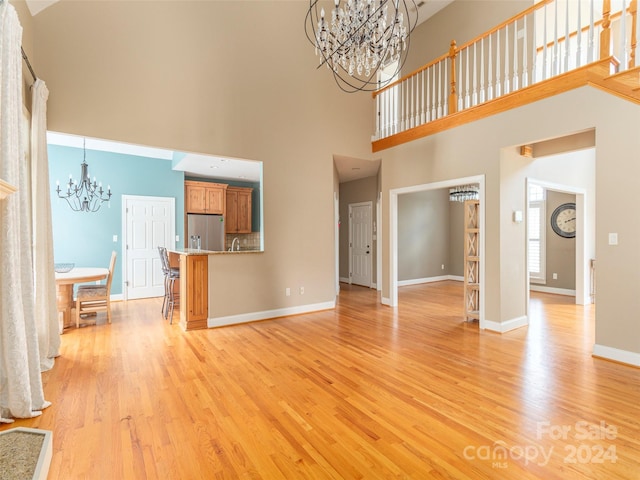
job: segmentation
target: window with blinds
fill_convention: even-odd
[[[545,263],[545,220],[546,216],[545,207],[545,191],[540,185],[529,184],[528,200],[529,199],[527,220],[528,224],[528,258],[530,281],[536,283],[546,283]]]

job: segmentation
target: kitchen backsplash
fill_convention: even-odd
[[[233,240],[237,237],[239,241],[241,250],[260,250],[261,232],[251,232],[253,233],[241,234],[226,234],[225,242],[226,240],[225,250],[229,250],[232,244]]]

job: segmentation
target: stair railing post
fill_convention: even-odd
[[[611,34],[610,26],[611,24],[610,16],[611,10],[611,0],[603,0],[603,14],[602,27],[600,39],[600,59],[608,58],[611,54],[610,50]]]
[[[457,98],[456,75],[455,62],[457,54],[457,45],[455,40],[452,40],[450,46],[449,55],[451,63],[451,88],[449,98],[449,114],[457,112]]]

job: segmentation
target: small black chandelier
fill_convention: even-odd
[[[320,66],[325,65],[331,69],[336,82],[343,91],[350,93],[361,91],[374,91],[385,86],[395,79],[406,59],[408,53],[410,35],[417,23],[417,8],[415,0],[345,0],[340,6],[340,0],[335,0],[330,21],[325,19],[325,11],[319,4],[321,0],[310,0],[310,5],[305,20],[305,30],[308,40],[314,45],[316,52],[320,57]],[[395,72],[384,72],[389,75],[386,80],[380,80],[378,72],[390,65],[395,65]],[[413,13],[408,10],[411,5]]]
[[[73,179],[70,173],[69,180],[66,186],[66,192],[61,191],[60,185],[59,181],[56,181],[58,197],[66,200],[73,211],[97,212],[104,201],[109,202],[112,195],[109,184],[104,192],[101,182],[97,182],[95,176],[92,183],[88,170],[88,165],[86,162],[86,139],[83,139],[83,161],[81,165],[81,177],[79,182]]]

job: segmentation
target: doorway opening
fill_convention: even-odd
[[[401,243],[399,236],[399,225],[398,210],[399,196],[412,193],[451,188],[457,186],[465,184],[477,184],[479,188],[480,209],[479,230],[479,257],[480,261],[479,282],[479,295],[480,299],[479,320],[479,328],[484,328],[485,311],[484,304],[484,297],[485,293],[484,284],[485,269],[484,258],[485,233],[484,222],[485,216],[484,212],[485,184],[485,179],[484,175],[460,178],[390,190],[389,209],[390,222],[389,249],[390,253],[389,260],[389,298],[382,298],[382,303],[394,307],[398,305],[399,267],[399,250]]]

